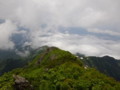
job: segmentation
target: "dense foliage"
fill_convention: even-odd
[[[52,48],[47,48],[46,50],[39,54],[39,50],[37,54],[34,54],[33,59],[29,64],[29,65],[23,68],[16,69],[10,72],[6,73],[2,76],[0,78],[0,90],[14,90],[19,88],[19,90],[119,90],[120,86],[120,83],[116,82],[114,79],[110,78],[94,69],[90,68],[85,68],[80,59],[70,53],[66,51],[64,51],[54,47],[50,47]],[[27,82],[21,85],[20,85],[22,82],[18,84],[15,83],[18,82],[15,77],[24,79],[23,80]],[[24,80],[25,79],[27,80]]]

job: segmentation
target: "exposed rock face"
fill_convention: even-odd
[[[33,90],[32,85],[30,85],[29,81],[25,79],[25,78],[18,75],[13,75],[14,80],[15,78],[15,82],[14,86],[16,90]]]

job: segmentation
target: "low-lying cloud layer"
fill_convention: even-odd
[[[51,0],[9,0],[11,1],[5,0],[0,0],[0,21],[5,20],[5,21],[0,23],[0,49],[9,49],[14,48],[15,43],[11,40],[12,35],[20,33],[24,33],[28,40],[24,43],[24,47],[26,45],[31,45],[32,48],[36,48],[45,45],[56,46],[63,49],[68,50],[74,53],[79,52],[88,55],[94,55],[98,56],[107,55],[111,55],[117,58],[120,58],[120,46],[120,24],[120,14],[119,10],[120,6],[119,7],[120,1],[118,0]]]

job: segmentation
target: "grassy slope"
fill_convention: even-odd
[[[120,86],[120,84],[111,78],[108,77],[100,73],[94,69],[90,68],[85,69],[81,61],[76,57],[70,53],[66,51],[61,50],[53,47],[48,49],[42,53],[35,56],[31,63],[26,67],[18,69],[13,70],[12,72],[6,73],[2,76],[0,78],[0,90],[14,90],[13,84],[14,86],[15,82],[14,84],[13,74],[18,75],[19,75],[26,78],[30,83],[33,86],[34,90],[119,90]],[[27,90],[27,86],[26,88],[23,90]]]
[[[89,66],[90,67],[95,68],[100,71],[100,72],[112,77],[113,77],[117,80],[120,81],[120,76],[119,78],[120,74],[120,71],[119,73],[120,67],[120,61],[108,56],[103,56],[105,57],[87,57],[89,58],[83,57],[85,58],[81,60],[85,63],[83,64],[85,64]]]

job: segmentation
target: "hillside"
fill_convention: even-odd
[[[80,58],[83,57],[82,61],[85,62],[83,63],[89,67],[95,68],[100,71],[100,72],[105,74],[116,79],[116,80],[120,81],[120,76],[119,78],[120,74],[120,71],[119,73],[120,67],[120,60],[116,60],[115,58],[109,56],[99,57],[91,56],[87,57],[79,55],[78,55]]]
[[[18,67],[22,67],[25,63],[23,59],[22,61],[22,57],[20,57],[20,56],[16,54],[14,50],[0,50],[0,75],[4,73],[5,72],[7,72],[13,69]]]
[[[101,73],[94,69],[84,67],[84,66],[81,60],[67,51],[61,50],[55,47],[50,47],[52,48],[47,48],[41,52],[41,51],[33,55],[33,60],[26,66],[22,68],[16,69],[10,72],[6,73],[0,77],[0,90],[119,90],[120,87],[120,83],[109,77]]]
[[[48,46],[44,46],[42,47],[41,47],[37,49],[32,49],[30,48],[29,50],[30,54],[25,57],[21,56],[16,53],[15,49],[11,50],[0,50],[0,75],[1,75],[6,72],[8,72],[16,68],[19,68],[24,66],[28,64],[27,63],[31,61],[35,55],[36,56],[38,54],[42,53],[47,47]],[[23,51],[27,49],[24,48],[23,50],[21,49]]]

